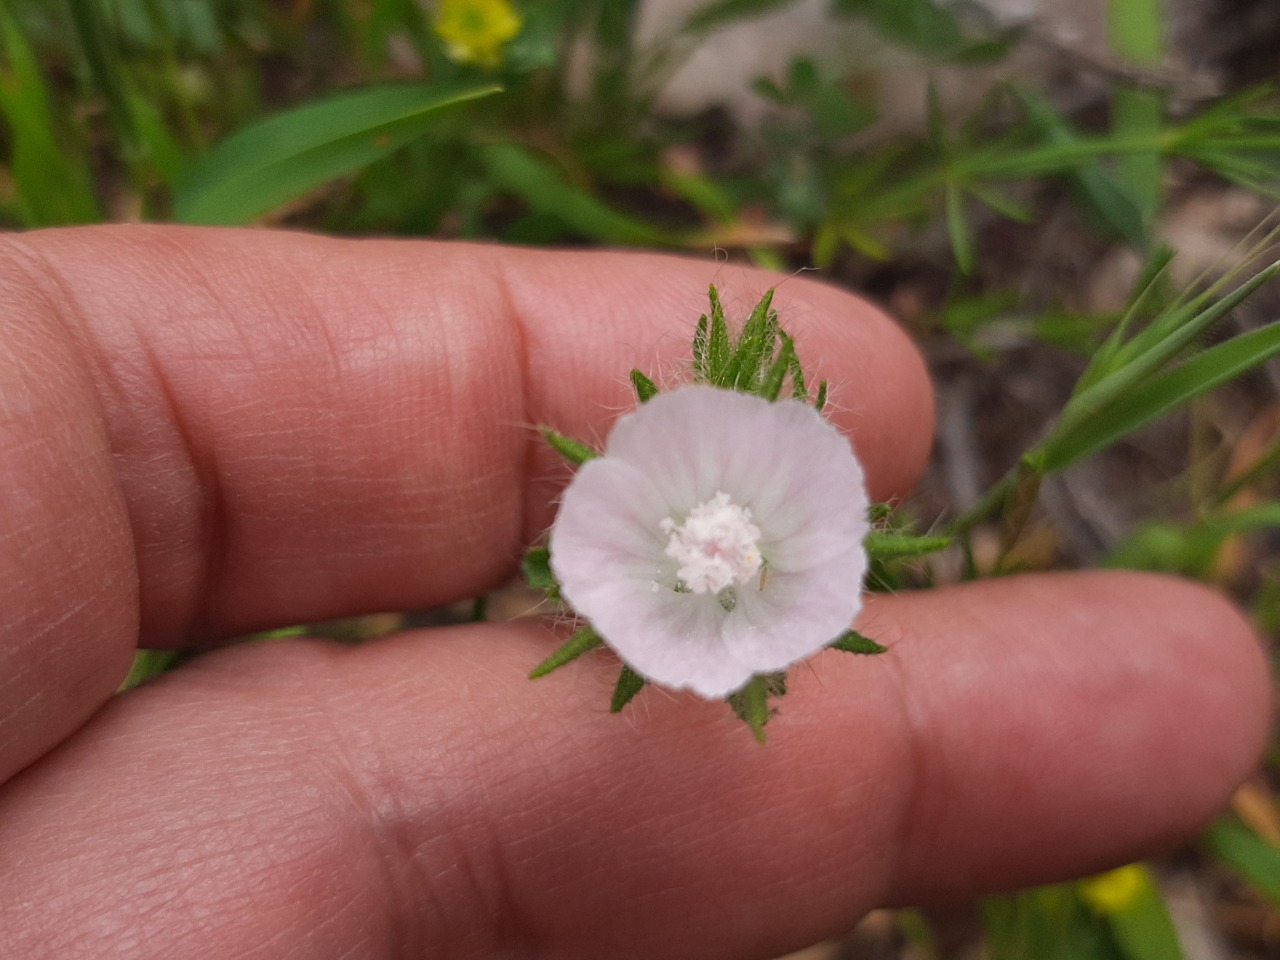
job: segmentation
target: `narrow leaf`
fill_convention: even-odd
[[[591,626],[582,626],[571,637],[545,660],[530,672],[529,679],[535,679],[544,676],[591,650],[601,645],[603,641]]]
[[[519,197],[533,212],[556,218],[585,237],[610,243],[648,246],[673,244],[676,239],[656,227],[614,209],[583,187],[572,181],[553,163],[522,145],[511,143],[486,144],[477,148],[479,158],[484,165],[491,181],[504,190]]]
[[[1263,839],[1234,817],[1223,816],[1214,821],[1201,839],[1211,855],[1231,866],[1275,907],[1280,907],[1280,849]]]
[[[599,453],[581,442],[557,432],[549,427],[541,426],[540,431],[547,442],[551,446],[567,460],[575,465],[580,465],[599,456]]]
[[[1079,422],[1094,418],[1112,402],[1131,393],[1135,386],[1173,358],[1197,337],[1246,299],[1280,270],[1280,262],[1267,268],[1232,292],[1206,308],[1174,325],[1167,321],[1154,323],[1119,350],[1117,357],[1122,365],[1073,397],[1064,409],[1055,433],[1072,431]],[[1184,311],[1178,311],[1180,318],[1200,304],[1198,299]]]
[[[817,396],[814,404],[817,411],[821,412],[827,403],[828,395],[828,381],[824,380],[819,383]]]
[[[204,154],[175,189],[174,218],[182,222],[204,224],[243,224],[336,178],[357,171],[414,139],[436,122],[441,109],[497,93],[502,88],[489,84],[409,84],[374,87],[337,95],[298,107],[242,128]]]
[[[947,183],[945,194],[946,220],[950,239],[957,266],[964,275],[972,274],[976,266],[976,256],[964,209],[964,195],[954,183]]]
[[[1075,461],[1088,456],[1199,395],[1225,383],[1280,354],[1280,321],[1212,347],[1168,372],[1131,390],[1102,411],[1060,436],[1056,430],[1042,448],[1042,467],[1048,472],[1060,470]]]

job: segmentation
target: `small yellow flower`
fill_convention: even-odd
[[[492,69],[501,63],[500,48],[519,33],[523,25],[520,15],[508,0],[441,0],[434,23],[435,32],[445,44],[448,55],[457,62],[475,63]]]
[[[1141,864],[1130,864],[1081,881],[1079,885],[1080,893],[1093,908],[1104,914],[1112,914],[1121,912],[1134,903],[1149,883],[1147,871]]]

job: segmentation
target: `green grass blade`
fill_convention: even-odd
[[[1163,96],[1153,91],[1132,89],[1120,89],[1115,92],[1112,107],[1112,128],[1117,139],[1135,140],[1145,138],[1158,139],[1163,125],[1165,108]],[[1122,154],[1117,160],[1117,171],[1120,184],[1147,220],[1157,213],[1161,202],[1163,164],[1161,150],[1156,149],[1149,151],[1138,151]]]
[[[1123,60],[1141,66],[1157,66],[1163,58],[1163,20],[1160,0],[1111,0],[1108,4],[1108,39],[1112,50]],[[1112,130],[1117,139],[1158,138],[1163,125],[1165,108],[1163,95],[1155,91],[1122,86],[1114,92],[1112,108]],[[1129,153],[1118,157],[1117,168],[1120,182],[1148,220],[1158,211],[1162,195],[1162,158],[1159,148],[1150,151]]]
[[[1213,325],[1251,295],[1280,271],[1280,262],[1270,266],[1230,293],[1203,310],[1195,311],[1205,298],[1200,298],[1156,321],[1117,351],[1121,365],[1073,397],[1065,407],[1055,432],[1073,430],[1078,422],[1094,419],[1104,408],[1131,390],[1162,367]]]
[[[95,222],[102,218],[92,190],[90,171],[82,151],[68,149],[60,140],[50,108],[50,92],[39,69],[37,58],[11,14],[7,3],[0,3],[0,32],[4,61],[0,68],[0,111],[8,127],[9,167],[17,191],[19,216],[25,226],[32,227]]]
[[[1103,448],[1199,395],[1225,383],[1280,354],[1280,321],[1212,347],[1175,368],[1120,395],[1108,406],[1064,431],[1055,430],[1039,451],[1041,468],[1047,472],[1054,472]]]
[[[1175,255],[1175,251],[1168,247],[1162,247],[1149,259],[1135,284],[1124,314],[1098,349],[1077,384],[1076,393],[1080,393],[1114,369],[1114,362],[1139,317],[1147,310],[1162,286],[1162,282]]]
[[[525,147],[512,143],[482,145],[478,150],[478,155],[492,182],[503,190],[520,197],[532,212],[557,218],[573,230],[589,238],[607,243],[648,246],[675,244],[677,239],[660,229],[613,209],[582,187],[569,180],[556,166]]]
[[[174,217],[181,222],[204,224],[244,224],[336,178],[354,172],[387,155],[431,127],[442,109],[499,92],[497,84],[414,84],[382,86],[344,93],[283,112],[237,131],[201,157],[175,190]]]
[[[1211,855],[1227,864],[1248,881],[1251,886],[1275,907],[1280,907],[1280,849],[1260,837],[1234,817],[1222,817],[1212,823],[1201,839]]]
[[[1109,0],[1107,12],[1107,30],[1109,45],[1116,54],[1132,63],[1148,65],[1158,63],[1163,55],[1161,0]]]
[[[1094,158],[1079,166],[1062,172],[1073,192],[1076,202],[1106,228],[1132,246],[1142,248],[1148,244],[1148,230],[1143,216],[1134,201],[1105,169]],[[1071,147],[1081,142],[1080,136],[1067,120],[1045,99],[1033,91],[1014,87],[1014,92],[1021,104],[1029,122],[1050,146]]]
[[[1128,960],[1184,960],[1184,954],[1162,896],[1148,868],[1140,864],[1132,864],[1080,883],[1081,894],[1108,922],[1124,957]]]
[[[967,221],[964,208],[964,194],[956,184],[948,182],[945,192],[945,207],[948,232],[955,259],[959,270],[966,275],[972,274],[976,268],[976,255],[972,236]]]

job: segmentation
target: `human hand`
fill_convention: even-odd
[[[683,355],[714,264],[638,254],[533,252],[417,242],[341,241],[266,232],[104,227],[5,237],[0,244],[0,463],[0,865],[0,957],[66,958],[769,957],[847,929],[871,906],[962,895],[1089,872],[1165,848],[1202,824],[1250,769],[1263,743],[1269,697],[1267,669],[1246,623],[1216,594],[1173,579],[1122,573],[1044,574],[870,600],[858,626],[893,649],[877,659],[826,653],[793,672],[792,690],[761,748],[724,707],[647,689],[621,719],[605,709],[616,671],[601,655],[533,683],[525,675],[558,641],[546,623],[495,623],[412,632],[356,648],[292,639],[219,651],[113,700],[136,646],[210,641],[262,628],[374,610],[420,608],[480,594],[509,576],[522,547],[547,527],[562,474],[529,425],[545,421],[574,436],[604,436],[611,415],[630,404],[627,370],[669,370]],[[791,280],[777,300],[806,365],[838,387],[835,423],[853,434],[875,499],[905,492],[929,450],[933,403],[922,364],[901,333],[863,301],[806,280]],[[774,280],[744,269],[728,293],[749,302]]]

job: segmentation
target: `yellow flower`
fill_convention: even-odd
[[[501,61],[500,51],[502,46],[518,34],[523,24],[522,18],[508,0],[441,0],[434,23],[435,32],[445,44],[448,55],[457,62],[476,63],[489,68],[497,67]]]
[[[1150,882],[1146,869],[1140,864],[1130,864],[1081,881],[1078,887],[1084,899],[1095,909],[1104,914],[1111,914],[1121,912],[1134,903]]]

